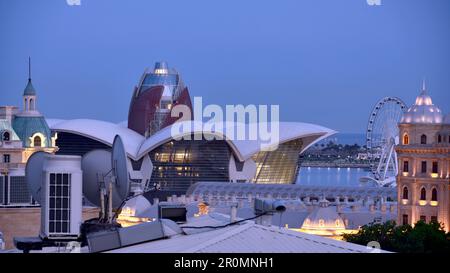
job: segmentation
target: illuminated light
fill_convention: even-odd
[[[135,215],[135,210],[129,207],[124,207],[121,211],[117,218],[117,223],[118,223],[123,227],[127,227],[132,226],[143,223],[148,222],[154,221],[155,220],[151,218],[137,217]]]
[[[168,70],[166,69],[154,69],[154,74],[168,74]]]
[[[402,199],[402,203],[403,205],[407,205],[408,203],[408,199]]]
[[[430,205],[433,206],[438,206],[438,201],[430,201]]]
[[[324,220],[323,219],[319,219],[319,225],[320,227],[324,227]]]
[[[419,200],[419,205],[421,206],[425,206],[427,203],[427,201],[425,200]]]
[[[403,172],[403,176],[408,176],[409,173],[407,172]]]
[[[438,178],[438,173],[431,173],[431,177],[434,178]]]

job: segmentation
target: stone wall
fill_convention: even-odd
[[[6,243],[6,249],[14,248],[13,239],[15,237],[34,237],[38,235],[40,230],[40,222],[41,218],[40,213],[40,207],[36,207],[34,208],[0,208],[0,230],[3,234],[4,239]],[[83,210],[83,220],[85,220],[93,218],[98,217],[99,212],[99,208],[92,208],[85,207]]]

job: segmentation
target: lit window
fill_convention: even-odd
[[[340,227],[340,223],[339,219],[336,219],[335,223],[336,225],[336,227]]]
[[[41,147],[42,141],[40,136],[35,136],[33,140],[33,143],[34,147]]]
[[[319,220],[319,225],[320,227],[324,227],[324,220],[322,219]]]
[[[409,137],[406,133],[403,138],[403,143],[404,145],[408,145],[409,143]]]

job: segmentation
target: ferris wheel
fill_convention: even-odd
[[[404,112],[406,112],[407,108],[406,104],[400,99],[396,97],[385,97],[376,103],[370,115],[367,128],[366,137],[366,146],[372,174],[372,179],[379,185],[391,185],[395,184],[395,177],[398,173],[397,158],[394,147],[399,143],[399,134],[398,125]]]

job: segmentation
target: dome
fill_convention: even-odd
[[[403,116],[400,123],[409,123],[430,124],[437,124],[442,123],[443,119],[443,115],[441,111],[437,106],[433,105],[432,99],[426,92],[425,86],[424,85],[422,91],[416,99],[415,104],[411,106]]]
[[[319,204],[319,207],[316,207],[305,219],[301,228],[307,230],[322,230],[327,231],[342,230],[346,230],[345,224],[341,217],[337,213],[335,208],[328,206],[329,202],[325,199],[322,199]]]
[[[43,140],[43,146],[50,148],[52,145],[51,139],[52,135],[48,125],[44,117],[42,116],[22,116],[16,115],[12,123],[14,130],[22,141],[25,148],[26,147],[32,147],[31,141],[32,137],[38,134],[43,137],[42,142]]]

